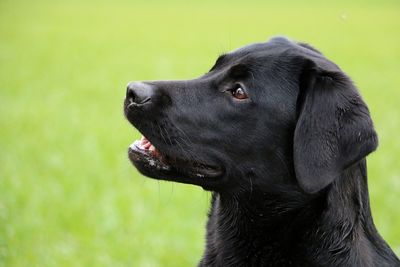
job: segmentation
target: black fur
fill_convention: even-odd
[[[125,116],[152,142],[162,156],[154,156],[130,149],[129,154],[131,160],[142,173],[150,177],[198,185],[213,192],[207,227],[207,245],[199,266],[399,266],[399,260],[378,233],[374,225],[370,211],[365,157],[377,148],[378,141],[367,106],[347,75],[318,51],[308,45],[277,37],[268,42],[249,45],[220,57],[208,73],[194,80],[182,81],[151,81],[143,83],[130,83],[125,102]],[[236,99],[232,93],[239,86],[246,92],[248,99]]]

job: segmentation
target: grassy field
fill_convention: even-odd
[[[194,266],[200,257],[204,244],[204,228],[210,195],[197,187],[148,180],[139,175],[126,160],[126,148],[139,134],[123,119],[122,106],[126,83],[131,80],[193,78],[206,72],[219,54],[251,42],[266,40],[272,36],[283,35],[312,43],[343,68],[356,82],[370,108],[380,139],[380,147],[369,159],[369,181],[372,206],[375,222],[380,232],[400,256],[400,168],[400,140],[398,133],[400,126],[400,1],[356,1],[351,4],[341,0],[327,6],[311,2],[297,5],[294,0],[285,4],[248,1],[244,4],[228,1],[216,3],[208,1],[198,4],[177,1],[159,4],[154,1],[139,3],[127,1],[22,1],[0,0],[0,267],[90,266]]]

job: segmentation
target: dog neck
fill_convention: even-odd
[[[311,266],[320,265],[327,266],[342,263],[344,267],[349,264],[356,266],[367,266],[360,262],[354,262],[361,259],[371,263],[371,258],[381,256],[372,254],[377,246],[386,245],[377,232],[372,221],[369,205],[365,161],[363,160],[344,171],[340,178],[327,188],[315,195],[308,195],[298,190],[291,190],[285,193],[274,194],[262,192],[255,190],[234,195],[226,193],[214,193],[208,222],[207,245],[205,256],[200,266],[303,266]],[[321,261],[331,259],[331,263]],[[295,259],[302,259],[298,263]],[[362,250],[363,255],[359,257]]]

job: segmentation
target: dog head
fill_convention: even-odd
[[[333,63],[312,47],[278,37],[264,43],[252,44],[220,56],[208,73],[196,79],[181,81],[150,81],[129,83],[124,104],[125,117],[143,134],[142,139],[132,143],[128,152],[130,160],[144,175],[155,178],[199,185],[208,190],[248,190],[252,187],[269,188],[284,186],[295,186],[308,193],[315,193],[332,183],[344,170],[376,149],[377,139],[367,107],[349,78]]]

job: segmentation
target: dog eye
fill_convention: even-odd
[[[248,97],[244,90],[245,89],[243,89],[239,86],[235,88],[236,89],[231,90],[231,93],[234,98],[235,96],[235,98],[240,100],[247,99]]]

